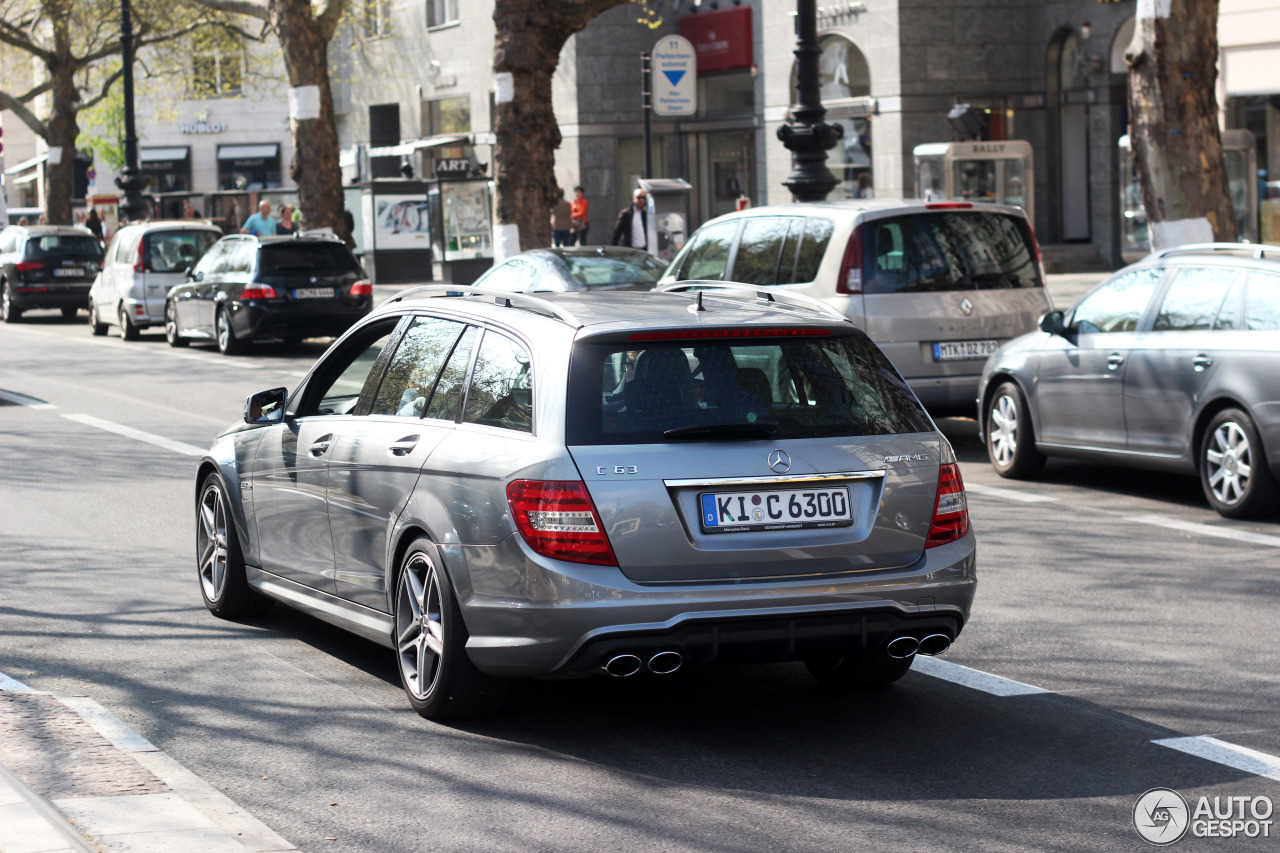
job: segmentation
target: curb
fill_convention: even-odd
[[[0,672],[0,832],[0,853],[152,853],[167,850],[189,853],[296,853],[297,848],[88,697],[36,691]]]

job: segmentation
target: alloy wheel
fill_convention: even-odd
[[[398,658],[404,683],[411,694],[418,699],[426,699],[438,680],[445,651],[444,601],[440,586],[443,581],[438,570],[425,553],[412,554],[402,573],[397,593],[396,628]]]
[[[997,464],[1002,467],[1007,467],[1012,464],[1017,448],[1019,422],[1016,402],[1008,395],[1004,394],[997,399],[990,412],[989,441],[991,451]]]
[[[224,313],[220,311],[216,316],[216,337],[218,346],[224,353],[228,351],[231,333]]]
[[[1217,426],[1212,435],[1205,452],[1205,461],[1208,487],[1219,501],[1227,505],[1235,504],[1242,500],[1247,492],[1253,464],[1252,451],[1248,437],[1238,424],[1232,421],[1225,421]]]
[[[218,601],[226,586],[228,546],[227,515],[221,488],[215,483],[209,483],[200,499],[197,529],[200,579],[207,600]]]

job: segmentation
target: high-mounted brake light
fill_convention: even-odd
[[[350,296],[370,296],[373,294],[371,281],[366,280],[362,280],[356,282],[351,285]]]
[[[240,296],[240,301],[255,299],[272,299],[277,298],[277,294],[272,286],[257,284],[245,287]]]
[[[574,562],[613,566],[617,563],[597,512],[582,481],[551,481],[517,480],[507,486],[507,496],[513,519],[522,537],[536,553],[552,558]]]
[[[969,202],[935,202],[926,204],[926,209],[936,210],[941,209],[973,209],[973,204]]]
[[[932,519],[925,547],[930,548],[960,539],[968,533],[970,525],[967,509],[967,501],[958,463],[947,463],[940,466],[937,495]]]
[[[708,339],[802,337],[827,336],[831,334],[829,330],[820,328],[741,328],[737,329],[693,329],[637,333],[628,337],[628,341],[703,340]]]
[[[863,285],[862,279],[863,237],[865,226],[861,224],[856,227],[848,242],[840,270],[836,282],[836,289],[837,293],[850,295],[861,294]]]

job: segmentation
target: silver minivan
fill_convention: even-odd
[[[663,276],[662,283],[709,279],[779,287],[823,300],[848,317],[880,346],[933,416],[975,415],[974,401],[985,359],[1006,341],[1034,329],[1039,317],[1050,310],[1037,241],[1022,209],[1004,205],[877,199],[766,206],[725,215],[703,225],[674,259]]]
[[[141,329],[164,324],[166,296],[170,288],[186,280],[186,272],[222,235],[221,229],[206,221],[178,220],[145,222],[120,228],[109,243],[101,272],[90,290],[89,304],[90,322],[94,335],[106,335],[109,325],[116,325],[123,340],[136,340]]]

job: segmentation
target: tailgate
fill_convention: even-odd
[[[639,583],[715,582],[808,576],[900,568],[914,563],[922,553],[934,506],[940,448],[937,434],[922,434],[774,441],[708,441],[634,445],[576,446],[569,448],[598,511],[623,574]],[[920,457],[909,461],[884,461],[906,456]]]

